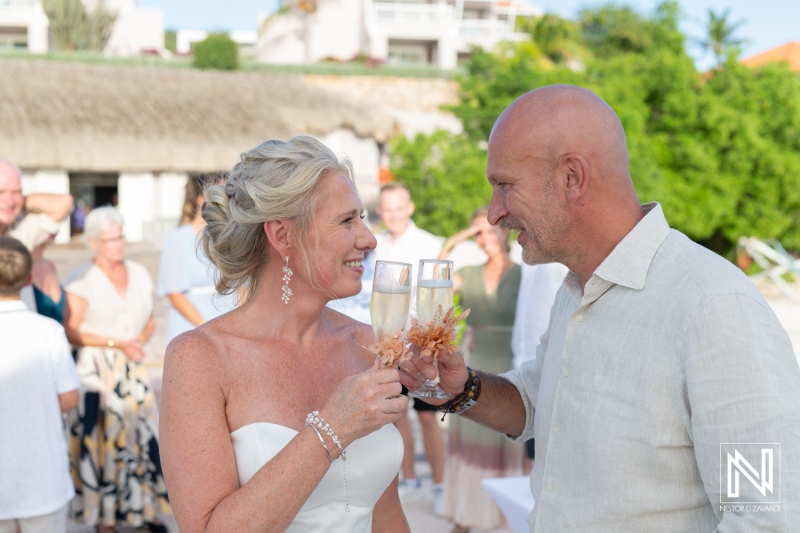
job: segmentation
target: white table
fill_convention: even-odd
[[[535,501],[530,490],[530,479],[528,475],[518,477],[494,478],[483,479],[480,484],[493,498],[501,510],[512,531],[516,533],[529,533],[529,526],[526,520],[534,506]]]

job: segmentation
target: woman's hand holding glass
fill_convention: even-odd
[[[333,392],[320,412],[321,417],[326,421],[337,435],[344,449],[351,443],[375,431],[387,424],[396,422],[408,407],[408,397],[400,395],[401,389],[398,371],[394,368],[381,368],[377,357],[372,367],[364,372],[345,378]],[[335,457],[340,453],[337,447]],[[334,449],[329,451],[334,455]]]

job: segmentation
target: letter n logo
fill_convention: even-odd
[[[780,445],[776,443],[725,443],[720,445],[720,458],[721,482],[720,491],[721,503],[780,503],[778,491],[779,471],[777,476],[775,467],[779,465],[780,455]]]

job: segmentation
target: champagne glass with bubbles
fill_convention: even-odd
[[[378,341],[380,341],[388,334],[392,335],[405,328],[408,317],[411,291],[411,264],[387,261],[377,261],[375,267],[372,295],[370,306],[370,314],[373,330]]]
[[[442,307],[442,313],[446,313],[453,305],[453,261],[424,259],[419,261],[419,273],[417,281],[416,306],[417,319],[421,325],[432,319],[438,307]],[[412,397],[444,399],[451,396],[438,386],[438,374],[436,380],[428,380],[420,389],[411,392]],[[435,353],[434,355],[434,367],[437,363]]]

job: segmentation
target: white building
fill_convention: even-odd
[[[28,50],[33,53],[46,53],[48,49],[48,36],[49,22],[43,11],[40,0],[0,0],[0,50]]]
[[[256,58],[261,62],[283,64],[313,63],[328,58],[346,61],[360,54],[397,64],[429,64],[450,70],[469,57],[471,47],[476,46],[489,50],[503,40],[527,40],[530,36],[514,31],[516,18],[520,16],[541,16],[542,11],[521,0],[317,0],[315,13],[307,14],[296,8],[269,18],[265,15],[259,15],[258,25],[263,31],[256,48]]]
[[[106,9],[116,13],[114,28],[103,53],[113,56],[128,56],[137,55],[143,52],[164,51],[164,35],[163,10],[155,8],[138,8],[134,0],[82,0],[87,9],[92,10],[99,4],[103,4]],[[41,0],[0,0],[0,50],[5,49],[27,50],[39,54],[48,52],[52,48],[49,38],[49,21],[43,9]]]

